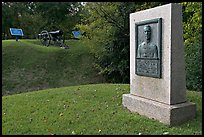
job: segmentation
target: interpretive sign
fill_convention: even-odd
[[[23,36],[23,32],[22,29],[12,28],[10,28],[10,31],[11,35],[16,36],[16,41],[18,41],[18,36]]]
[[[73,34],[75,38],[80,38],[81,36],[81,35],[80,31],[72,31]]]
[[[137,75],[146,76],[152,77],[161,78],[161,37],[162,39],[161,32],[161,23],[162,19],[161,18],[157,18],[157,19],[148,20],[141,22],[135,24],[135,34],[136,54],[136,69],[135,71]]]

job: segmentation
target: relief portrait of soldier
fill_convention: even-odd
[[[139,44],[138,48],[138,52],[137,57],[142,58],[158,58],[158,49],[156,45],[151,43],[151,27],[149,25],[145,25],[147,26],[144,26],[145,42],[144,40],[141,44]]]

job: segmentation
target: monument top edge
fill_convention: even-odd
[[[177,3],[168,3],[170,4],[166,4],[164,5],[158,6],[151,8],[139,11],[132,13],[130,13],[130,16],[132,16],[132,15],[140,13],[145,12],[152,10],[160,10],[160,8],[162,8],[166,9],[167,7],[178,6],[183,6],[181,4]]]

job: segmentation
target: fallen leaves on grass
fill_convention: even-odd
[[[42,119],[44,123],[46,123],[48,119],[49,118],[43,117],[43,119]]]
[[[55,132],[54,134],[52,130],[48,130],[48,131],[50,134],[51,135],[56,135]]]
[[[72,131],[72,135],[75,135],[76,134],[75,131]]]
[[[33,119],[31,117],[29,121],[31,122],[29,123],[31,123]]]
[[[168,135],[170,133],[168,132],[164,132],[163,135]]]
[[[63,113],[60,113],[59,116],[63,116]]]

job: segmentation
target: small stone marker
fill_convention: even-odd
[[[185,71],[184,48],[183,40],[182,17],[182,5],[172,3],[164,5],[130,14],[130,94],[123,94],[122,102],[123,106],[127,108],[133,112],[138,112],[139,114],[148,116],[149,118],[153,118],[158,120],[163,123],[169,125],[175,125],[180,124],[186,121],[195,117],[196,111],[196,104],[188,102],[186,99],[186,80]]]

